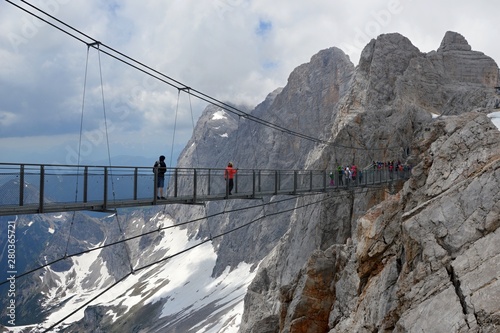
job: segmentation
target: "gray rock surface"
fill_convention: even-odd
[[[496,98],[493,87],[498,80],[498,69],[494,61],[481,53],[473,51],[461,35],[448,32],[437,52],[422,54],[405,38],[397,34],[383,35],[369,43],[363,52],[349,89],[338,104],[338,114],[332,125],[332,147],[316,147],[315,160],[310,160],[312,166],[328,166],[344,163],[368,164],[372,160],[402,159],[413,164],[412,177],[394,192],[370,191],[363,193],[349,193],[295,214],[288,231],[277,246],[260,264],[257,277],[249,288],[245,304],[246,309],[240,329],[241,333],[256,332],[262,320],[279,317],[277,332],[493,332],[499,331],[498,245],[496,246],[500,221],[500,133],[484,113],[491,112],[491,101]],[[341,142],[347,146],[372,147],[371,155],[343,147]],[[392,151],[383,147],[397,147]]]

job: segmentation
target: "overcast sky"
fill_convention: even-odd
[[[358,63],[360,52],[370,39],[384,33],[398,32],[407,37],[424,53],[437,49],[446,31],[455,31],[463,34],[473,48],[500,62],[499,24],[500,2],[491,0],[476,1],[364,0],[359,1],[323,0],[142,0],[33,0],[29,2],[101,42],[195,89],[221,100],[255,106],[276,88],[284,86],[291,71],[322,49],[337,46],[347,53],[354,64]],[[104,114],[105,109],[111,159],[120,154],[155,158],[161,153],[169,157],[174,141],[174,157],[183,148],[192,133],[193,125],[207,104],[154,79],[92,48],[88,52],[88,68],[86,72],[87,45],[42,22],[4,0],[0,4],[0,162],[15,162],[76,164],[79,149],[81,162],[107,160],[108,152],[105,135]],[[30,7],[18,0],[11,1],[34,12]],[[176,109],[178,113],[175,137],[174,124]],[[82,129],[82,140],[79,146],[80,125]],[[83,98],[85,73],[87,77]]]

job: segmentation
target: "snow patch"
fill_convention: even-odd
[[[65,302],[65,306],[54,312],[49,315],[43,325],[44,326],[51,325],[59,320],[82,305],[82,303],[93,297],[110,284],[113,280],[110,275],[100,256],[101,250],[96,250],[73,258],[74,266],[67,272],[54,272],[50,268],[46,269],[43,279],[44,283],[49,284],[51,287],[46,294],[46,298],[43,305],[48,307],[51,304],[61,304]],[[82,309],[64,321],[65,325],[82,319],[84,315],[84,309]]]
[[[220,111],[215,112],[212,116],[211,120],[216,120],[227,119],[226,115],[224,111],[220,110]]]
[[[225,134],[220,135],[220,137],[228,138],[228,136],[229,138],[228,133],[223,133]]]
[[[199,323],[193,323],[192,331],[207,333],[237,333],[243,312],[244,298],[247,289],[254,277],[257,269],[252,270],[250,264],[242,263],[231,271],[228,267],[222,275],[216,278],[211,278],[212,270],[216,263],[217,257],[212,244],[203,240],[190,238],[185,229],[175,228],[163,229],[161,241],[152,249],[148,249],[149,254],[164,253],[162,260],[158,258],[142,262],[141,267],[135,266],[136,271],[118,284],[97,298],[91,305],[102,304],[111,307],[106,313],[112,321],[118,320],[133,307],[159,302],[163,305],[161,317],[173,315],[179,320],[189,317],[195,311],[201,312],[208,308],[212,309],[210,314]],[[42,325],[46,327],[58,321],[98,294],[114,281],[110,275],[100,255],[101,249],[72,258],[74,264],[69,271],[59,273],[47,268],[41,280],[49,287],[46,292],[44,305],[66,304],[51,314]],[[160,213],[149,221],[156,222],[159,228],[174,226],[175,221]],[[63,321],[65,326],[83,318],[85,307]]]

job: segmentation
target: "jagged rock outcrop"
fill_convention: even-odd
[[[260,324],[266,321],[266,332],[496,332],[500,327],[499,291],[497,278],[499,250],[494,244],[498,240],[500,219],[500,133],[486,115],[496,96],[492,88],[498,80],[498,68],[493,60],[481,53],[473,51],[461,35],[448,32],[437,52],[422,54],[403,37],[396,34],[384,35],[371,42],[364,51],[348,92],[339,104],[341,117],[335,121],[332,130],[334,140],[376,148],[393,145],[400,148],[399,152],[356,156],[362,161],[408,157],[413,165],[412,177],[394,194],[380,192],[376,194],[359,193],[352,195],[346,192],[341,199],[331,198],[332,205],[320,204],[302,215],[298,209],[289,230],[275,249],[263,261],[245,299],[246,309],[240,329],[242,333],[259,332]],[[313,165],[335,165],[337,152],[348,155],[348,149],[320,147]],[[337,227],[328,247],[323,230],[332,230],[332,224]],[[398,50],[390,61],[383,62],[389,50]],[[459,106],[453,99],[464,95]],[[432,113],[455,116],[432,117]],[[316,299],[309,312],[304,309]],[[351,162],[339,157],[340,163]],[[274,331],[268,326],[274,322]]]

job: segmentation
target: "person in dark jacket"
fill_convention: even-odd
[[[166,199],[163,194],[163,191],[165,179],[166,165],[164,161],[165,161],[165,156],[161,155],[158,162],[157,160],[154,165],[154,170],[157,175],[156,192],[157,199]]]

